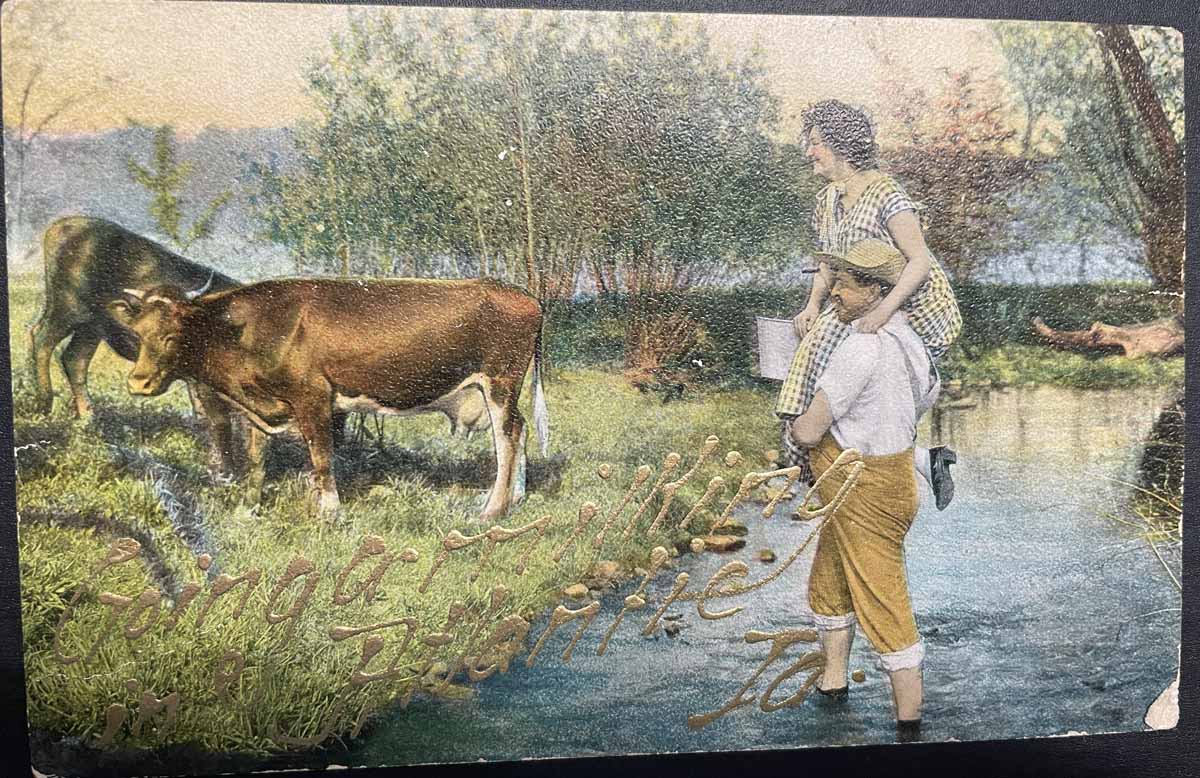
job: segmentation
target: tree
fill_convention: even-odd
[[[212,200],[185,232],[183,225],[183,214],[186,204],[179,194],[194,171],[192,163],[177,161],[173,128],[169,125],[163,125],[155,129],[152,144],[151,168],[144,167],[131,157],[125,162],[133,180],[149,191],[152,196],[149,211],[161,231],[184,253],[197,241],[210,237],[219,211],[232,198],[232,192],[227,190]]]
[[[701,27],[685,29],[672,20],[628,15],[598,15],[568,26],[559,15],[474,16],[468,24],[451,29],[431,13],[359,13],[333,41],[332,55],[309,68],[309,88],[320,117],[296,132],[303,163],[294,171],[260,170],[263,184],[255,199],[266,233],[310,262],[321,256],[326,269],[354,270],[361,255],[361,244],[383,237],[391,250],[414,259],[390,270],[420,274],[436,269],[432,256],[452,259],[458,271],[498,276],[527,287],[550,313],[557,301],[574,293],[580,272],[590,272],[598,289],[642,298],[782,263],[803,220],[797,201],[796,155],[779,148],[769,139],[778,113],[756,60],[724,64],[712,51]]]
[[[306,73],[309,94],[319,112],[317,120],[299,125],[294,136],[300,159],[298,170],[281,171],[263,163],[254,169],[261,184],[251,198],[266,238],[290,247],[298,273],[311,269],[343,274],[418,275],[434,272],[434,255],[462,253],[452,182],[443,166],[441,136],[452,133],[432,107],[448,76],[434,77],[435,33],[426,39],[414,29],[397,27],[387,13],[354,13],[346,30],[332,38],[330,58],[312,62]],[[436,16],[422,15],[436,31]],[[452,101],[457,90],[445,92]]]
[[[1062,129],[1046,131],[1043,143],[1064,160],[1064,169],[1088,196],[1105,204],[1110,221],[1143,244],[1142,262],[1159,292],[1171,295],[1176,301],[1176,315],[1136,328],[1114,328],[1096,321],[1088,333],[1108,333],[1089,342],[1103,346],[1133,339],[1144,343],[1146,332],[1160,333],[1161,350],[1138,348],[1139,353],[1170,354],[1178,350],[1184,334],[1178,317],[1182,314],[1185,241],[1185,166],[1183,150],[1182,44],[1177,32],[1163,28],[1131,28],[1123,25],[1026,27],[1001,24],[995,28],[1019,87],[1026,90],[1041,89],[1048,113]],[[1081,344],[1082,333],[1063,333],[1042,325],[1037,329],[1052,342]],[[1039,56],[1025,59],[1032,47]]]
[[[1016,221],[1021,196],[1039,177],[1045,161],[1019,153],[1024,141],[1009,119],[1013,112],[1005,88],[997,79],[982,77],[976,68],[945,72],[940,90],[932,93],[919,85],[902,63],[896,61],[882,39],[868,40],[885,77],[878,83],[897,131],[880,142],[885,163],[915,199],[925,206],[922,219],[927,245],[957,281],[971,281],[985,266],[988,258],[1006,248],[1014,241],[1012,226]]]
[[[0,10],[3,33],[3,61],[6,189],[9,203],[6,213],[7,234],[12,241],[24,224],[27,196],[25,185],[29,159],[35,147],[45,134],[114,83],[113,77],[105,77],[96,87],[84,88],[53,82],[46,73],[57,47],[69,45],[73,34],[69,24],[68,4],[43,0],[10,0]]]
[[[1184,224],[1186,203],[1184,154],[1181,147],[1182,137],[1178,136],[1143,57],[1127,25],[1096,27],[1096,36],[1104,53],[1104,88],[1115,120],[1122,161],[1133,183],[1135,206],[1141,221],[1141,236],[1146,244],[1146,264],[1151,276],[1161,288],[1182,294],[1185,237]]]
[[[1182,295],[1184,197],[1182,42],[1177,32],[1163,28],[1132,28],[1125,26],[1049,25],[1039,27],[998,22],[994,30],[1009,63],[1010,81],[1042,111],[1026,116],[1026,134],[1032,136],[1031,147],[1061,160],[1060,173],[1070,179],[1070,187],[1086,201],[1104,204],[1104,210],[1091,216],[1089,229],[1076,230],[1077,235],[1105,234],[1094,227],[1112,225],[1145,245],[1142,263],[1159,290],[1175,295]],[[1031,128],[1044,115],[1040,133]]]

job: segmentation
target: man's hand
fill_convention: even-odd
[[[870,311],[859,319],[856,326],[859,333],[872,334],[876,332],[885,325],[890,318],[892,314],[880,306]]]
[[[815,310],[807,306],[803,311],[796,316],[792,321],[794,329],[798,339],[803,339],[814,323],[819,315],[819,310]]]

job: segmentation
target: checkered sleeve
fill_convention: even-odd
[[[788,427],[790,421],[806,411],[815,394],[815,386],[827,367],[830,357],[851,331],[849,326],[840,322],[831,308],[826,308],[812,328],[799,345],[776,403],[775,411],[781,422],[780,427],[781,442],[787,454],[790,465],[800,467],[799,481],[804,484],[811,483],[812,479],[808,449],[795,443],[791,438]]]
[[[881,187],[879,195],[880,199],[878,211],[881,224],[886,226],[889,219],[896,214],[905,211],[917,212],[921,210],[921,206],[909,197],[902,187],[892,179],[887,179],[887,185]]]

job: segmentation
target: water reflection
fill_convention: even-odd
[[[1055,469],[1065,469],[1063,476],[1072,477],[1093,471],[1102,477],[1130,480],[1137,461],[1129,456],[1130,446],[1139,443],[1162,410],[1179,392],[1163,388],[1094,392],[1046,387],[1026,389],[978,389],[969,395],[978,404],[967,410],[955,410],[942,403],[924,419],[920,435],[935,442],[945,443],[966,453],[981,455],[994,462],[1009,462],[1022,482],[1032,484],[1053,477]]]

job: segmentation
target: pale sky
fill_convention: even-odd
[[[34,61],[45,61],[46,68],[28,102],[31,116],[43,115],[66,95],[92,93],[90,101],[63,114],[49,127],[51,132],[86,132],[124,126],[128,117],[149,124],[171,123],[185,136],[209,125],[234,128],[290,125],[310,111],[301,76],[308,59],[327,51],[331,33],[346,26],[347,12],[343,6],[266,4],[84,0],[34,0],[61,9],[66,20],[60,34],[35,36],[33,50],[22,46],[24,27],[13,25],[21,8],[5,2],[3,37],[5,122],[16,124],[25,77]],[[879,112],[883,101],[877,80],[880,67],[866,40],[873,37],[891,50],[898,66],[929,86],[941,79],[939,69],[978,66],[985,73],[998,71],[1004,64],[985,22],[971,21],[745,15],[685,14],[686,19],[703,18],[719,53],[740,58],[757,43],[764,49],[772,91],[783,99],[785,117],[794,116],[812,100],[835,96]],[[464,17],[469,11],[446,9],[446,15]]]

